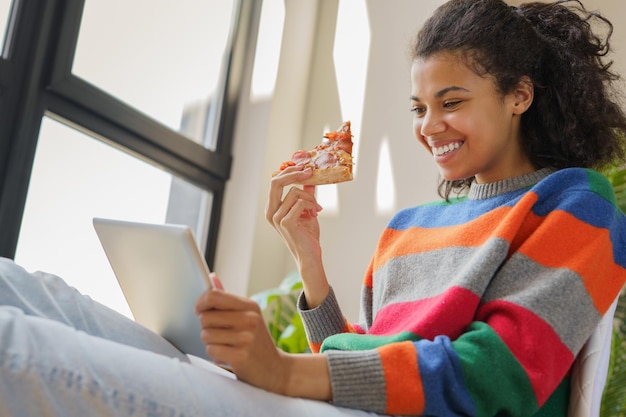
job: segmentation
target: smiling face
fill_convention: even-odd
[[[534,168],[522,150],[521,145],[520,123],[521,115],[532,104],[533,90],[531,82],[523,79],[511,93],[503,95],[497,91],[493,78],[489,76],[480,76],[466,65],[455,55],[448,53],[440,53],[424,59],[415,59],[411,69],[412,90],[411,95],[411,108],[414,113],[413,127],[415,136],[433,156],[443,178],[450,181],[475,177],[478,183],[493,182],[532,172]]]

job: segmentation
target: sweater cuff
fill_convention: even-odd
[[[342,332],[345,327],[345,320],[341,311],[332,287],[331,287],[328,295],[320,305],[312,309],[309,309],[303,291],[300,295],[297,303],[298,311],[302,319],[307,337],[310,343],[318,344],[322,342],[329,336]]]
[[[344,352],[330,350],[325,352],[328,360],[334,404],[342,407],[362,409],[382,414],[386,412],[386,387],[380,355],[374,350]]]

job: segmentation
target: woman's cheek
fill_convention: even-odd
[[[427,142],[425,137],[421,134],[421,124],[416,122],[415,121],[413,127],[414,131],[413,132],[415,137],[430,154],[431,150],[431,149]]]

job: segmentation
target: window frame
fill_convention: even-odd
[[[250,38],[250,29],[260,17],[260,3],[253,0],[237,0],[223,66],[223,80],[222,89],[216,98],[219,104],[217,123],[213,128],[215,149],[211,150],[191,140],[71,73],[85,0],[14,0],[11,19],[13,32],[6,38],[11,40],[8,57],[0,59],[0,231],[0,256],[14,258],[18,240],[41,123],[45,115],[56,118],[78,129],[89,131],[94,137],[153,164],[213,194],[205,251],[205,257],[210,268],[214,262],[225,187],[231,171],[233,138],[239,95],[245,66],[246,48]]]

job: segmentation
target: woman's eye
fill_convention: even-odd
[[[426,111],[424,107],[417,106],[413,106],[411,109],[411,112],[415,113],[417,115],[422,115]]]
[[[455,100],[457,101],[448,101],[444,103],[443,107],[446,108],[452,108],[462,102],[459,100]]]

